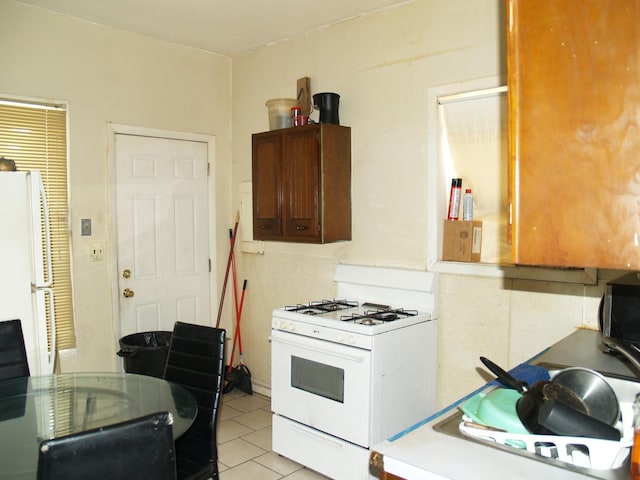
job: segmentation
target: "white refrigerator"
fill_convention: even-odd
[[[1,171],[0,176],[0,321],[17,319],[21,320],[30,371],[31,375],[53,374],[56,348],[54,303],[52,287],[53,281],[49,219],[48,208],[40,172],[36,171]],[[51,328],[47,333],[46,307],[48,306]]]

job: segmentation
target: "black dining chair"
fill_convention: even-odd
[[[112,480],[117,479],[140,480],[176,480],[175,451],[173,437],[173,417],[167,412],[159,412],[116,424],[43,441],[40,445],[37,472],[37,480]]]
[[[17,319],[16,320],[0,321],[0,380],[24,377],[29,377],[30,373],[26,351],[22,327],[21,320]]]
[[[225,341],[226,331],[223,329],[180,322],[175,322],[172,335],[164,375],[164,379],[182,386],[194,396],[198,405],[198,414],[192,425],[175,443],[178,478],[191,480],[218,479],[218,459],[216,433],[218,414],[222,393],[225,359]]]

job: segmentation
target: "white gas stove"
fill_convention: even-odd
[[[400,307],[395,307],[384,304],[343,299],[333,299],[331,300],[322,300],[280,308],[273,312],[273,330],[280,330],[328,341],[366,349],[372,349],[372,336],[424,322],[431,319],[431,313]]]
[[[368,461],[369,448],[376,443],[410,426],[435,411],[435,391],[437,334],[435,310],[437,275],[431,272],[362,266],[338,265],[334,277],[337,288],[337,298],[281,307],[272,312],[272,376],[273,450],[334,479],[369,479]]]

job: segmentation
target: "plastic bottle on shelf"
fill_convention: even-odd
[[[473,221],[473,198],[471,189],[467,188],[463,197],[463,221]]]
[[[459,220],[459,212],[461,196],[461,192],[462,178],[454,178],[452,180],[450,194],[448,214],[447,219],[450,220]]]

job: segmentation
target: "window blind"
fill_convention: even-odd
[[[52,262],[54,281],[53,286],[55,309],[57,345],[58,350],[76,347],[72,302],[72,287],[70,267],[70,237],[68,215],[67,132],[67,114],[65,106],[18,102],[10,100],[0,99],[0,156],[14,160],[18,170],[37,170],[41,172],[50,212]],[[50,312],[47,312],[47,327],[50,328]]]

